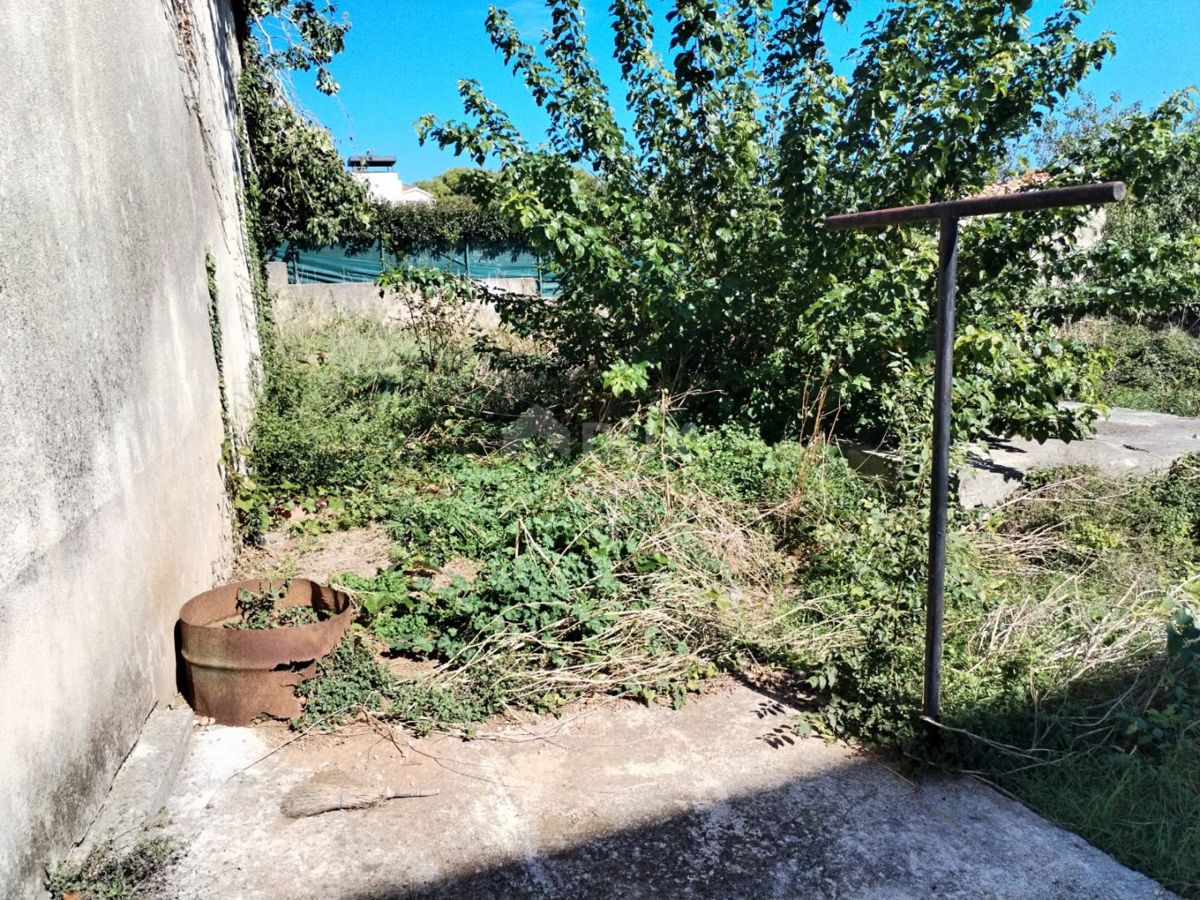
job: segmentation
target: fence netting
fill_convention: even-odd
[[[553,276],[533,253],[489,253],[468,248],[452,253],[426,253],[399,257],[382,249],[379,245],[361,252],[352,252],[345,247],[337,246],[315,250],[303,250],[286,244],[272,253],[272,260],[287,263],[289,284],[322,284],[356,282],[374,282],[383,270],[403,264],[421,267],[433,267],[474,278],[528,278],[537,280],[540,294],[554,294],[556,286]]]

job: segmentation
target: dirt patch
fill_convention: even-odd
[[[390,564],[389,552],[392,542],[385,530],[377,524],[365,527],[316,535],[292,535],[282,532],[269,533],[265,544],[260,547],[245,547],[235,561],[233,575],[234,579],[305,577],[321,583],[329,583],[344,571],[367,577],[373,576]]]
[[[462,556],[455,556],[439,569],[433,576],[431,580],[431,589],[435,591],[447,589],[459,581],[472,584],[483,567],[480,563]]]
[[[419,659],[406,656],[391,657],[384,653],[380,655],[380,661],[387,669],[391,675],[401,679],[417,679],[434,671],[438,666],[437,660]]]

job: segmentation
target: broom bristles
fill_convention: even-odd
[[[325,781],[311,781],[292,788],[284,797],[281,808],[284,815],[291,818],[306,817],[337,810],[367,808],[387,800],[411,797],[425,797],[437,795],[439,791],[435,789],[397,789],[371,786],[351,782],[341,783]]]

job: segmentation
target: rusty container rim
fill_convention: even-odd
[[[302,710],[293,690],[296,684],[315,673],[317,661],[334,650],[353,620],[355,609],[349,593],[305,578],[295,578],[286,583],[284,579],[249,579],[227,583],[192,597],[180,610],[179,635],[185,674],[185,695],[199,714],[211,716],[223,724],[243,725],[262,714],[291,719]],[[289,586],[280,604],[284,608],[307,606],[330,613],[328,618],[314,623],[259,629],[232,629],[224,626],[236,616],[239,591],[273,589],[285,583]]]
[[[304,578],[294,578],[289,581],[284,579],[250,579],[227,583],[197,595],[185,603],[180,612],[181,629],[184,634],[181,651],[187,662],[217,669],[274,669],[282,664],[311,661],[328,653],[350,624],[355,612],[348,593]],[[308,606],[334,613],[327,618],[314,623],[259,629],[231,629],[224,626],[235,614],[239,591],[272,589],[288,584],[288,591],[282,602],[284,608]]]

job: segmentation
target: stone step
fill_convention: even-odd
[[[194,714],[180,698],[177,705],[160,705],[153,710],[144,725],[138,740],[122,764],[100,811],[83,840],[72,852],[71,857],[80,860],[95,847],[113,839],[119,846],[136,843],[148,829],[159,823],[160,816],[173,789],[186,755],[194,727]]]

